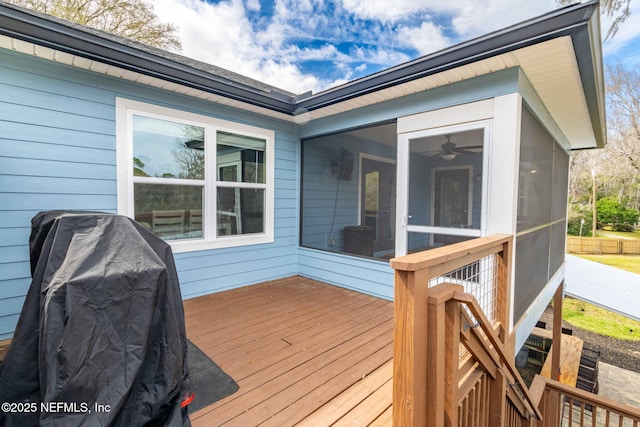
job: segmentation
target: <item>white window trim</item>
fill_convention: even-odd
[[[275,140],[275,131],[179,110],[122,98],[116,98],[116,151],[117,173],[117,213],[134,218],[134,199],[133,186],[135,179],[133,175],[133,144],[132,119],[134,114],[165,120],[176,121],[205,128],[206,144],[215,144],[214,139],[217,131],[224,131],[259,138],[266,140],[265,159],[265,183],[247,183],[237,182],[229,183],[217,182],[217,167],[212,169],[211,165],[215,165],[215,150],[207,150],[205,161],[207,168],[205,180],[204,221],[203,239],[196,239],[167,241],[175,253],[269,243],[274,242],[274,228]],[[223,236],[216,237],[216,202],[215,191],[217,187],[252,188],[263,188],[265,192],[264,232],[252,234]],[[202,181],[179,179],[181,184],[202,186]],[[169,179],[162,179],[162,183],[169,183]]]

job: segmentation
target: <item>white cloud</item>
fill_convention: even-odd
[[[318,90],[343,83],[367,70],[386,68],[441,49],[458,42],[505,27],[555,9],[555,0],[393,0],[275,0],[271,14],[255,20],[256,14],[265,12],[259,0],[228,0],[212,3],[202,0],[154,0],[155,9],[160,21],[170,22],[178,27],[184,55],[210,63],[296,93]],[[618,52],[637,36],[640,25],[640,0],[632,0],[632,15],[613,40],[605,44],[605,54]],[[306,61],[318,61],[324,64],[323,68],[304,73],[301,64]]]
[[[293,92],[303,92],[317,87],[318,79],[312,75],[303,75],[292,62],[276,61],[284,52],[274,51],[273,47],[281,44],[280,32],[255,33],[248,20],[243,3],[239,0],[212,4],[197,0],[157,0],[155,4],[156,13],[161,21],[174,23],[180,30],[179,36],[183,47],[182,54],[201,61],[213,64],[232,71]]]
[[[312,40],[314,31],[340,32],[341,23],[335,23],[327,16],[313,14],[314,6],[313,1],[279,0],[274,7],[274,15],[266,27],[257,30],[252,27],[247,17],[247,8],[257,6],[237,0],[213,4],[198,0],[156,0],[155,10],[160,20],[173,23],[179,28],[183,55],[207,62],[295,93],[301,93],[310,90],[316,91],[343,83],[353,76],[355,70],[350,66],[355,61],[360,65],[364,62],[389,66],[407,60],[406,55],[381,47],[352,49],[349,53],[340,52],[336,46],[328,42],[320,46],[300,47],[287,41],[292,39]],[[333,80],[319,75],[301,72],[298,62],[311,60],[332,62]],[[321,5],[317,0],[315,6]]]
[[[631,11],[630,17],[622,24],[613,38],[603,42],[603,46],[604,56],[615,56],[630,46],[635,40],[637,45],[640,37],[640,0],[632,0],[630,5]],[[603,17],[601,24],[603,41],[613,20],[611,18]],[[629,54],[637,60],[640,54],[637,48]]]
[[[422,56],[442,49],[452,44],[451,40],[446,36],[444,34],[442,28],[431,22],[424,21],[419,27],[401,27],[398,31],[398,41],[416,49]]]
[[[438,13],[445,12],[454,12],[459,9],[458,3],[465,3],[461,1],[443,0],[417,0],[395,0],[391,2],[387,0],[341,0],[343,7],[348,11],[363,19],[368,19],[379,20],[385,22],[393,22],[404,19],[409,15],[419,13],[434,12]]]
[[[556,8],[555,0],[538,0],[534,1],[522,0],[518,1],[510,0],[395,0],[391,3],[387,0],[341,0],[343,7],[360,18],[378,20],[384,22],[396,22],[401,21],[412,15],[429,20],[431,15],[442,15],[451,16],[453,28],[460,36],[477,35],[486,33],[541,14]]]
[[[254,12],[259,12],[261,9],[260,1],[258,0],[246,0],[246,6],[247,10],[256,11]]]
[[[553,10],[556,8],[555,0],[518,1],[515,5],[513,0],[489,0],[481,1],[465,0],[464,2],[460,2],[461,6],[456,15],[452,20],[453,28],[458,35],[463,38],[473,37],[488,33],[540,15]]]

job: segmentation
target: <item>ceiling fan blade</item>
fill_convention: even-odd
[[[475,151],[472,149],[467,149],[466,147],[464,148],[460,148],[455,150],[457,153],[462,154],[480,154],[481,151]]]

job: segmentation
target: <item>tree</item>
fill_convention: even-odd
[[[600,0],[601,14],[609,18],[613,18],[613,21],[606,34],[605,39],[606,40],[614,37],[620,26],[631,14],[630,5],[631,0]],[[576,0],[556,0],[556,3],[560,6],[567,6],[576,3]]]
[[[581,211],[592,205],[592,170],[595,174],[597,200],[607,198],[632,211],[622,217],[627,219],[598,219],[607,223],[632,223],[638,220],[633,218],[634,212],[640,211],[640,70],[636,67],[626,67],[622,65],[607,67],[606,74],[608,143],[603,150],[587,150],[571,155],[569,195],[573,211]]]
[[[145,0],[6,0],[10,3],[64,19],[120,36],[138,41],[145,44],[168,50],[181,50],[181,45],[177,35],[177,28],[171,24],[159,22],[153,10],[153,4]]]
[[[636,67],[628,67],[618,64],[607,69],[607,77],[606,86],[609,121],[608,125],[612,134],[611,143],[613,150],[620,160],[627,163],[636,173],[640,173],[640,70]]]
[[[610,181],[608,195],[616,198],[619,203],[628,204],[631,209],[640,210],[640,70],[636,67],[626,67],[622,65],[608,67],[606,83],[609,135],[607,148],[602,152],[602,162],[605,170],[615,178]]]
[[[134,176],[143,176],[147,177],[149,176],[144,170],[145,164],[139,158],[135,157],[133,158],[134,166]]]
[[[629,208],[622,203],[619,202],[613,198],[606,197],[598,200],[597,203],[597,219],[599,223],[612,225],[619,224],[627,224],[632,225],[636,223],[639,215],[638,211]]]

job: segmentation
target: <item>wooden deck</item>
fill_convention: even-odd
[[[184,301],[187,336],[239,383],[239,392],[190,415],[193,426],[263,426],[387,425],[391,425],[392,374],[393,306],[390,302],[304,278],[294,277],[192,299]]]

